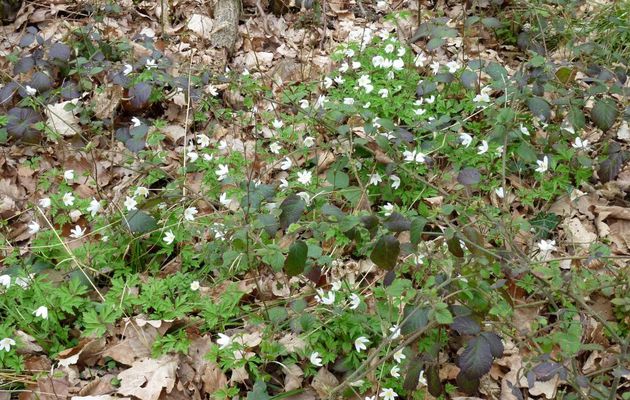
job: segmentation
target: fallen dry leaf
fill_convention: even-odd
[[[45,112],[48,118],[47,125],[50,129],[58,133],[63,136],[72,136],[80,132],[79,119],[72,111],[74,107],[68,105],[77,105],[78,99],[52,104],[47,106]]]
[[[166,389],[166,393],[170,393],[174,386],[175,382],[175,374],[178,368],[178,357],[173,355],[167,355],[157,359],[145,358],[141,360],[134,362],[130,368],[117,375],[121,382],[118,394],[134,396],[142,400],[158,400],[163,389]]]

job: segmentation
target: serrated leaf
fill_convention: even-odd
[[[467,186],[475,185],[479,183],[481,179],[481,175],[478,169],[471,167],[466,167],[459,172],[457,177],[457,181],[461,184]]]
[[[474,72],[470,70],[466,69],[467,70],[464,70],[460,77],[460,79],[464,87],[470,90],[475,90],[478,88],[479,80],[478,75]]]
[[[533,147],[528,142],[522,141],[517,149],[517,153],[521,160],[527,163],[534,163],[538,159],[537,154]]]
[[[478,390],[480,382],[479,378],[473,377],[467,375],[462,371],[460,371],[456,378],[457,387],[463,392],[470,395],[476,394]]]
[[[260,214],[257,218],[261,225],[263,230],[272,238],[274,238],[279,228],[279,224],[278,220],[274,215],[268,214]]]
[[[456,331],[461,335],[474,335],[480,332],[480,327],[478,323],[472,318],[468,316],[457,316],[454,320],[450,327]]]
[[[409,230],[411,226],[411,222],[406,217],[399,213],[393,212],[385,221],[383,225],[389,230],[393,232],[401,232]]]
[[[64,61],[68,61],[70,59],[72,52],[71,47],[63,43],[57,42],[50,47],[49,52],[49,57],[54,60]]]
[[[349,186],[349,178],[348,174],[340,170],[334,169],[330,169],[327,173],[327,181],[333,185],[333,190],[339,189],[343,189]]]
[[[506,69],[500,64],[496,62],[490,62],[485,68],[485,72],[489,74],[491,78],[495,81],[503,83],[505,81],[507,81],[508,73]]]
[[[591,112],[591,118],[597,127],[606,132],[614,123],[618,115],[618,112],[616,104],[613,100],[609,99],[603,99],[595,102],[595,103]]]
[[[504,25],[496,18],[490,17],[486,17],[481,20],[481,23],[488,28],[495,29],[502,27]]]
[[[131,210],[127,215],[125,219],[128,227],[132,233],[137,234],[143,234],[151,231],[157,229],[157,222],[155,218],[149,214],[144,211],[140,210]]]
[[[444,303],[440,303],[435,306],[434,311],[434,315],[435,319],[439,324],[443,325],[447,325],[453,323],[453,317],[449,310],[447,305]]]
[[[432,37],[427,44],[427,49],[430,51],[434,50],[445,44],[445,39],[438,37]]]
[[[548,102],[544,99],[540,97],[532,97],[527,100],[527,106],[534,116],[544,121],[549,121],[551,117],[551,108]]]
[[[452,254],[457,257],[460,258],[464,256],[464,252],[461,246],[460,242],[458,238],[454,236],[450,239],[447,240],[447,247],[449,251]]]
[[[281,212],[279,219],[281,229],[286,230],[292,223],[296,223],[302,215],[305,209],[306,205],[304,201],[299,196],[295,195],[290,195],[280,204],[279,208]]]
[[[586,124],[585,115],[581,109],[577,107],[571,107],[567,115],[569,121],[574,129],[579,130],[584,128]]]
[[[308,245],[303,241],[296,241],[290,246],[288,254],[284,265],[284,269],[288,276],[292,277],[301,274],[305,269],[308,251]]]
[[[468,342],[463,352],[459,358],[457,364],[462,371],[467,377],[474,378],[480,378],[490,370],[493,360],[493,358],[489,342],[484,337],[475,337]]]
[[[426,327],[428,323],[429,319],[429,307],[419,307],[408,305],[404,307],[404,315],[403,322],[400,327],[402,335],[408,335],[413,333]]]
[[[271,398],[267,392],[266,386],[265,382],[261,380],[257,380],[254,385],[251,391],[247,393],[247,400],[270,400]]]
[[[619,152],[609,155],[609,158],[601,162],[598,171],[598,176],[601,182],[604,183],[614,180],[618,175],[621,171],[624,160],[623,154]]]
[[[370,258],[376,265],[385,270],[391,270],[396,266],[399,254],[400,254],[400,243],[393,235],[383,235],[376,243],[371,253]]]
[[[501,338],[496,334],[492,332],[483,332],[479,335],[487,341],[490,346],[491,353],[494,358],[498,358],[502,356],[504,351],[504,347]]]

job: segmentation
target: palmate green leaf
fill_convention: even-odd
[[[469,341],[464,351],[460,356],[457,364],[461,370],[467,377],[474,378],[480,378],[490,370],[493,361],[493,357],[490,344],[484,337],[478,336]]]
[[[369,258],[379,267],[386,270],[391,270],[396,266],[398,257],[400,253],[400,243],[393,235],[383,235],[377,242]]]
[[[435,305],[433,314],[436,320],[439,324],[446,325],[453,323],[453,317],[448,308],[448,305],[444,303],[439,303]]]
[[[293,223],[297,222],[300,218],[305,210],[306,204],[299,196],[295,195],[290,195],[280,204],[279,208],[281,212],[279,219],[281,229],[285,230]]]
[[[610,99],[604,99],[596,101],[591,112],[591,118],[597,127],[606,132],[614,123],[618,115],[618,111],[616,105],[614,101]]]
[[[306,264],[307,256],[308,252],[308,248],[307,244],[303,241],[296,241],[290,246],[289,250],[284,266],[285,271],[290,277],[299,275],[304,271]]]

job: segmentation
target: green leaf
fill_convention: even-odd
[[[464,87],[470,90],[476,90],[478,86],[479,79],[477,74],[471,70],[465,69],[461,75],[460,79]]]
[[[157,223],[155,218],[149,214],[144,211],[140,210],[131,210],[127,215],[125,219],[128,227],[131,232],[135,234],[141,234],[149,232],[157,228]]]
[[[532,97],[527,100],[528,107],[534,116],[544,121],[548,121],[551,117],[551,108],[548,102],[544,99],[540,97]]]
[[[400,252],[400,243],[393,235],[385,235],[378,240],[369,258],[378,266],[386,270],[391,270],[396,266],[398,257]]]
[[[496,18],[490,17],[486,17],[481,20],[482,24],[488,28],[495,29],[502,27],[503,24]]]
[[[445,43],[445,41],[443,38],[437,37],[433,37],[427,44],[427,49],[430,51],[437,49]]]
[[[290,276],[296,276],[302,273],[305,269],[308,251],[308,245],[303,241],[296,241],[290,246],[288,255],[285,261],[284,268],[285,272]]]
[[[466,186],[470,186],[475,185],[479,183],[481,179],[481,175],[478,169],[471,167],[466,167],[459,172],[457,177],[457,181],[461,184]]]
[[[422,371],[423,365],[421,357],[417,356],[409,363],[406,375],[404,380],[403,387],[406,391],[411,392],[417,388],[420,375]]]
[[[493,80],[502,83],[507,80],[508,76],[507,70],[500,64],[496,62],[490,62],[485,68],[486,73],[488,73]]]
[[[614,123],[618,115],[618,111],[616,105],[614,101],[610,99],[603,99],[599,100],[595,103],[591,112],[591,118],[597,127],[606,132]]]
[[[333,190],[339,189],[343,189],[349,186],[349,175],[344,172],[340,170],[336,169],[330,169],[327,174],[327,181],[333,185]]]
[[[426,369],[426,373],[427,387],[429,392],[432,396],[437,397],[441,396],[443,392],[443,387],[440,380],[439,375],[439,369],[437,365],[431,365]]]
[[[464,252],[462,248],[459,240],[457,237],[453,236],[453,237],[447,240],[447,245],[448,249],[451,253],[452,254],[457,257],[460,258],[464,256]]]
[[[419,307],[407,305],[404,309],[404,315],[403,322],[400,328],[403,335],[407,335],[415,332],[419,330],[423,329],[427,326],[429,319],[429,307]]]
[[[292,223],[296,223],[300,218],[305,210],[306,204],[299,196],[295,195],[290,195],[280,204],[279,208],[281,212],[279,219],[281,229],[286,230]]]
[[[252,391],[248,392],[247,396],[247,400],[270,400],[271,398],[267,392],[265,382],[261,380],[257,380],[253,386]]]
[[[489,342],[484,337],[475,337],[468,342],[464,351],[460,356],[457,364],[465,375],[472,378],[480,378],[490,370],[493,359]]]
[[[454,320],[450,327],[456,331],[461,335],[474,335],[480,332],[480,327],[478,323],[473,319],[469,316],[457,316]]]
[[[534,163],[537,159],[537,155],[534,149],[529,143],[525,142],[521,142],[518,148],[517,149],[517,153],[518,155],[524,162],[529,163]]]
[[[439,303],[435,305],[434,313],[434,317],[439,324],[446,325],[453,323],[453,317],[448,308],[447,304],[443,303]]]
[[[412,220],[410,230],[410,240],[412,244],[418,244],[422,240],[422,236],[427,220],[423,217],[417,217]]]
[[[586,124],[584,111],[577,107],[572,107],[569,111],[567,116],[569,121],[574,129],[578,130],[584,128]]]

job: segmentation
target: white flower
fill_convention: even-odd
[[[481,145],[480,144],[477,148],[478,150],[477,154],[480,155],[481,155],[487,152],[489,148],[488,142],[486,140],[482,140]]]
[[[393,389],[389,388],[383,388],[381,392],[379,393],[379,397],[382,397],[383,399],[384,400],[394,400],[398,395]]]
[[[76,225],[70,232],[71,232],[70,237],[77,239],[83,237],[86,231],[86,228],[82,228],[80,225]]]
[[[556,244],[555,240],[544,240],[544,239],[539,241],[537,245],[540,250],[545,253],[557,250],[556,246],[554,245]]]
[[[307,185],[311,183],[312,177],[312,172],[307,170],[303,170],[298,172],[298,182],[304,185]]]
[[[74,205],[75,198],[72,193],[68,192],[63,195],[62,200],[65,206],[70,206]]]
[[[397,363],[401,363],[406,357],[403,352],[403,349],[401,349],[394,353],[393,357],[396,362]]]
[[[349,308],[353,310],[359,307],[361,300],[359,296],[357,294],[353,293],[350,296],[350,301],[349,299],[350,304]]]
[[[453,73],[457,72],[460,68],[460,64],[455,61],[451,61],[447,63],[446,64],[447,69],[448,67],[449,73]]]
[[[335,292],[333,291],[324,292],[324,290],[320,288],[316,289],[317,295],[315,296],[315,300],[320,303],[326,305],[330,305],[334,303],[335,301]]]
[[[230,346],[232,342],[232,338],[222,333],[218,333],[219,338],[217,339],[217,343],[220,347],[220,349],[224,349],[229,346]]]
[[[134,192],[134,196],[142,196],[146,198],[147,198],[149,194],[149,190],[146,187],[138,186]]]
[[[193,163],[196,162],[199,156],[197,152],[191,150],[187,153],[187,157],[189,161],[189,162]]]
[[[219,201],[223,206],[227,208],[231,204],[231,200],[232,199],[228,198],[227,193],[222,193],[219,198]]]
[[[402,47],[398,49],[397,54],[398,57],[403,57],[405,55],[406,51],[407,50],[403,47]]]
[[[366,396],[364,400],[376,400],[376,396]]]
[[[380,174],[376,173],[370,175],[369,183],[367,184],[377,186],[378,184],[382,182],[382,177]]]
[[[357,83],[359,87],[364,87],[371,84],[371,80],[369,76],[367,75],[361,75],[357,82]]]
[[[348,57],[351,58],[355,55],[355,51],[352,49],[346,49],[344,54]]]
[[[92,217],[93,217],[100,211],[101,207],[100,202],[94,198],[93,197],[87,209],[88,213],[89,211]]]
[[[397,71],[404,69],[404,62],[401,58],[397,58],[399,59],[394,60],[392,66],[393,69]]]
[[[44,319],[48,319],[48,308],[45,306],[40,306],[40,307],[36,309],[33,313],[36,317],[40,317]]]
[[[441,66],[439,62],[435,61],[434,62],[430,64],[430,67],[433,73],[433,74],[437,74],[439,71]]]
[[[309,107],[309,103],[308,100],[304,99],[303,99],[299,101],[300,107],[300,108],[305,109]]]
[[[284,125],[282,120],[274,119],[274,121],[272,123],[273,128],[277,130],[282,128],[283,126]]]
[[[487,86],[483,88],[482,88],[479,94],[477,95],[473,98],[473,102],[480,103],[488,103],[490,102],[490,98],[489,96],[493,89]]]
[[[381,97],[382,98],[387,98],[389,93],[388,89],[383,88],[379,90],[378,93]]]
[[[40,207],[45,208],[47,208],[51,206],[51,202],[52,203],[50,198],[43,198],[39,200],[39,203]]]
[[[29,234],[33,234],[37,233],[40,229],[40,225],[35,221],[31,221],[27,226],[29,230]]]
[[[217,87],[212,84],[208,84],[204,89],[205,93],[209,94],[214,97],[215,97],[219,94],[218,89]]]
[[[535,170],[537,172],[543,173],[547,171],[549,167],[549,160],[547,156],[544,156],[542,160],[538,160],[536,161],[538,166]]]
[[[364,104],[363,108],[366,109],[370,107],[371,106],[371,102],[368,101],[368,102]]]
[[[503,199],[505,196],[505,192],[503,187],[502,187],[495,189],[495,193],[499,198]]]
[[[395,49],[395,47],[392,43],[386,45],[384,51],[387,53],[393,53]]]
[[[10,351],[11,346],[15,346],[16,344],[15,340],[14,340],[11,338],[5,338],[1,340],[0,341],[0,350],[2,350],[8,352]]]
[[[494,153],[496,157],[502,157],[504,149],[504,147],[505,146],[501,145],[496,148]]]
[[[192,291],[196,291],[199,290],[200,286],[200,285],[199,281],[196,280],[192,282],[191,281],[190,288]]]
[[[377,55],[372,58],[372,64],[373,66],[378,68],[378,67],[382,66],[382,65],[384,61],[384,57]]]
[[[400,187],[401,181],[399,177],[395,175],[391,175],[390,178],[391,182],[391,186],[393,189],[397,189]]]
[[[422,386],[427,386],[428,383],[427,382],[426,378],[424,376],[424,371],[421,371],[419,376],[418,383]]]
[[[220,140],[219,143],[218,148],[219,150],[223,150],[227,149],[228,145],[226,140]]]
[[[25,91],[28,96],[33,96],[37,93],[37,89],[34,88],[28,85],[25,85]]]
[[[345,73],[349,68],[349,66],[347,62],[343,62],[345,63],[342,63],[339,69],[339,70],[341,73]]]
[[[324,88],[328,89],[329,88],[333,85],[333,80],[329,77],[325,77],[323,83]]]
[[[371,93],[373,91],[374,87],[374,86],[370,84],[366,86],[365,85],[364,89],[366,93]]]
[[[314,352],[310,355],[309,359],[312,364],[318,367],[320,367],[323,365],[322,362],[322,358],[321,358],[319,353],[318,352]]]
[[[393,66],[393,61],[389,59],[383,59],[383,61],[381,63],[381,67],[385,69],[390,68]]]
[[[272,142],[269,147],[270,151],[274,154],[279,154],[279,153],[282,148],[282,147],[279,143],[275,142]]]
[[[348,97],[350,98],[344,98],[343,103],[346,105],[353,105],[355,101],[354,98]]]
[[[466,146],[464,147],[469,147],[473,140],[472,136],[467,133],[462,133],[459,135],[459,139],[462,145]]]
[[[289,183],[287,179],[283,178],[281,178],[279,188],[284,189],[288,188],[289,187]]]
[[[399,378],[400,376],[400,368],[396,365],[392,367],[390,371],[390,375],[395,378]]]
[[[528,136],[530,136],[530,133],[527,127],[525,127],[521,122],[519,129],[522,134]]]
[[[356,381],[354,381],[349,383],[349,386],[355,387],[359,387],[363,385],[365,382],[364,380],[360,379]]]
[[[229,173],[229,169],[228,165],[224,164],[219,164],[217,169],[215,171],[215,175],[216,173],[218,181],[222,181],[227,177]]]
[[[340,281],[334,281],[331,286],[331,290],[336,292],[340,290],[342,286],[342,282]]]
[[[0,276],[0,285],[4,286],[5,288],[9,288],[11,283],[11,276],[7,274],[5,274]]]
[[[427,58],[424,53],[418,53],[414,59],[414,65],[417,67],[424,67],[425,64],[427,60]]]
[[[394,209],[394,205],[393,204],[389,202],[382,206],[382,210],[384,211],[384,215],[386,216],[390,216],[392,213]]]
[[[170,230],[166,232],[163,238],[163,241],[167,244],[169,245],[172,244],[175,239],[175,236],[171,229]]]
[[[590,146],[588,140],[583,140],[579,137],[576,137],[573,143],[572,142],[572,147],[579,150],[584,150],[586,151],[590,149]]]
[[[408,162],[412,162],[423,163],[425,162],[425,155],[422,153],[414,149],[413,151],[409,151],[407,150],[403,152],[404,160]]]
[[[355,69],[355,70],[360,68],[361,67],[361,63],[357,61],[353,61],[355,62],[352,62],[352,68]]]
[[[419,108],[414,111],[417,116],[420,116],[426,113],[426,109],[420,108]]]
[[[28,288],[35,275],[33,272],[26,277],[19,277],[15,279],[15,283],[23,289],[24,289]]]
[[[131,118],[132,126],[133,127],[138,127],[142,125],[142,121],[138,118],[134,116],[134,117]]]
[[[137,201],[132,197],[128,196],[127,195],[124,204],[125,208],[126,206],[127,211],[131,211],[137,209]]]
[[[432,95],[424,100],[428,104],[433,104],[435,101],[435,97],[436,96]]]
[[[281,162],[280,167],[283,170],[288,170],[293,166],[292,161],[289,157],[285,157],[283,161]]]
[[[189,221],[193,221],[195,218],[195,216],[198,212],[199,211],[195,208],[197,207],[189,207],[184,210],[184,218]]]
[[[328,101],[325,95],[320,95],[317,100],[314,106],[314,108],[319,109],[317,108],[323,107],[326,102]]]
[[[367,348],[366,344],[370,342],[366,337],[362,336],[360,336],[354,341],[354,345],[357,352],[359,352],[363,350],[366,350]]]
[[[315,143],[315,139],[313,137],[309,136],[308,136],[304,138],[303,141],[304,146],[308,148],[312,147]]]
[[[197,144],[202,148],[208,147],[210,144],[210,139],[207,135],[203,134],[198,134],[196,137]]]
[[[392,333],[391,338],[393,340],[398,339],[396,338],[400,337],[401,333],[400,327],[398,325],[394,325],[388,329]]]
[[[74,179],[74,170],[66,170],[64,173],[64,178],[66,181],[70,181]]]
[[[122,71],[123,75],[127,76],[128,75],[133,71],[133,67],[129,64],[125,64]]]
[[[146,70],[147,69],[152,69],[157,67],[157,63],[156,60],[152,59],[147,59],[145,63]]]

